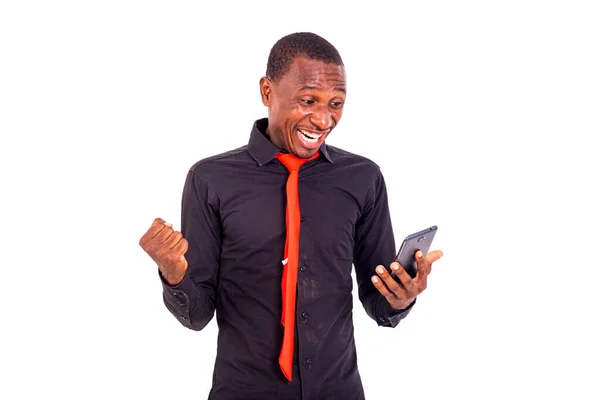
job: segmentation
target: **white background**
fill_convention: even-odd
[[[209,6],[200,2],[120,1],[5,1],[0,5],[1,283],[0,398],[5,399],[155,399],[206,398],[210,387],[217,332],[215,320],[202,332],[187,331],[164,307],[156,267],[137,242],[157,215],[179,226],[181,192],[187,169],[199,159],[246,144],[253,120],[267,115],[257,91],[271,45],[284,34],[312,30],[336,45],[347,67],[348,95],[344,116],[328,142],[374,159],[386,176],[397,243],[411,232],[436,224],[440,227],[433,246],[445,252],[412,314],[395,329],[377,328],[356,300],[354,313],[360,369],[368,399],[530,399],[534,398],[597,399],[600,354],[598,320],[598,149],[600,97],[599,12],[593,1],[426,1],[386,3],[376,2],[221,2]]]

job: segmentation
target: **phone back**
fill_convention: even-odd
[[[408,236],[404,240],[398,253],[395,260],[399,262],[401,266],[405,269],[410,276],[414,278],[417,272],[417,265],[415,257],[415,253],[419,250],[425,255],[427,254],[437,231],[437,226],[434,226]]]

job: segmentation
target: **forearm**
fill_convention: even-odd
[[[355,237],[354,262],[356,271],[359,297],[367,314],[380,326],[395,327],[404,318],[408,315],[415,301],[413,301],[401,310],[394,309],[387,300],[379,291],[371,280],[376,274],[376,266],[381,265],[386,268],[393,261],[396,249],[387,200],[387,194],[383,177],[378,170],[367,195],[362,214],[356,226]]]
[[[409,314],[416,301],[416,299],[403,310],[397,310],[393,309],[387,300],[378,292],[375,291],[370,293],[361,300],[366,312],[379,326],[392,327],[396,327],[400,322],[403,319]]]
[[[214,315],[219,261],[221,246],[220,218],[218,214],[218,197],[208,184],[190,169],[185,182],[182,201],[182,233],[189,245],[185,257],[188,263],[182,280],[178,275],[168,276],[169,281],[178,283],[172,285],[159,273],[163,287],[163,300],[167,308],[183,326],[196,331],[202,330],[211,320]]]
[[[190,277],[186,274],[181,282],[176,285],[169,285],[167,281],[159,273],[163,287],[163,300],[166,307],[171,313],[183,326],[196,331],[202,330],[210,321],[214,315],[215,307],[214,303],[215,295],[214,290],[210,287],[199,284],[195,284]]]

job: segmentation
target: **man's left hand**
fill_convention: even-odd
[[[426,289],[427,285],[427,278],[431,271],[432,264],[443,256],[442,251],[438,250],[427,253],[425,257],[420,250],[415,253],[417,263],[417,275],[413,278],[407,273],[399,263],[395,262],[390,265],[394,275],[400,280],[400,284],[384,267],[380,265],[376,267],[377,275],[371,278],[374,285],[395,310],[401,310],[406,308],[414,301],[416,297]]]

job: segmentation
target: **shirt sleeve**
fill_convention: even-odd
[[[179,320],[181,324],[193,330],[202,330],[214,316],[216,291],[218,282],[218,274],[221,244],[221,234],[218,198],[212,188],[191,169],[186,178],[182,199],[181,233],[188,242],[188,249],[185,255],[188,264],[188,268],[182,281],[176,285],[169,285],[159,273],[163,287],[163,300],[168,310]]]
[[[396,251],[385,182],[380,170],[378,169],[369,189],[362,212],[355,229],[354,263],[358,287],[359,298],[368,315],[380,326],[396,327],[402,319],[408,315],[416,300],[403,310],[395,310],[379,292],[370,280],[375,273],[376,265],[382,265],[390,272],[389,266],[394,259]]]

